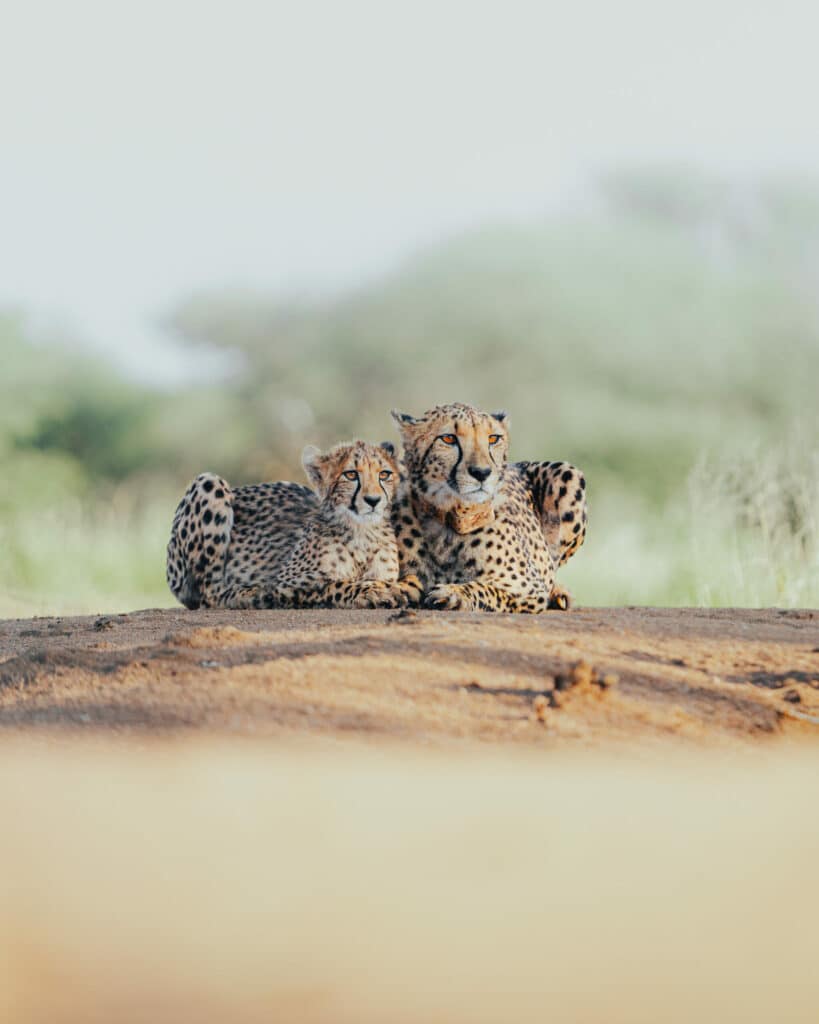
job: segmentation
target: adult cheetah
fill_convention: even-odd
[[[308,445],[301,459],[313,490],[296,483],[278,482],[231,488],[223,479],[208,472],[197,477],[177,507],[167,554],[167,578],[171,591],[187,608],[210,607],[242,608],[327,606],[350,607],[400,607],[420,601],[421,593],[416,581],[397,582],[399,563],[390,510],[400,474],[391,443],[379,447],[359,441],[337,446],[324,454]]]
[[[567,609],[570,595],[555,583],[555,571],[584,543],[587,518],[584,475],[565,462],[507,462],[509,423],[506,413],[487,414],[467,405],[456,403],[434,407],[419,418],[393,411],[403,439],[406,479],[392,512],[398,543],[402,574],[420,578],[426,593],[424,604],[431,608],[541,613],[548,607]]]

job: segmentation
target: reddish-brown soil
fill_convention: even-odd
[[[142,732],[204,731],[254,734],[324,734],[425,742],[479,741],[551,746],[555,743],[680,741],[724,744],[819,736],[819,612],[770,610],[582,609],[538,617],[386,612],[322,612],[140,611],[127,615],[0,622],[0,727]]]

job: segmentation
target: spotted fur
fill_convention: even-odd
[[[420,588],[411,578],[398,583],[398,555],[389,513],[400,474],[391,445],[379,447],[360,442],[338,446],[324,454],[309,446],[302,460],[313,490],[299,484],[283,482],[234,488],[212,473],[197,476],[177,508],[168,549],[167,580],[174,595],[188,607],[400,607],[420,601]]]
[[[564,462],[507,462],[509,421],[505,413],[487,414],[467,405],[456,403],[434,408],[419,418],[393,412],[402,435],[407,476],[394,507],[393,517],[399,550],[401,574],[419,578],[426,592],[425,605],[434,608],[519,612],[543,612],[547,607],[568,608],[569,596],[555,581],[555,571],[584,543],[587,519],[584,476],[578,469]],[[454,509],[490,519],[469,532],[456,532],[450,519]]]

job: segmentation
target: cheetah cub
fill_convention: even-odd
[[[401,607],[421,601],[420,583],[411,577],[398,582],[398,552],[390,511],[400,473],[391,443],[377,446],[358,441],[337,446],[323,454],[314,447],[305,448],[302,460],[312,490],[296,483],[278,482],[231,488],[223,479],[207,472],[196,478],[177,508],[168,549],[167,576],[171,591],[187,607],[259,608],[264,607]]]
[[[419,602],[422,595],[417,579],[398,582],[399,562],[397,544],[391,520],[391,507],[399,480],[399,470],[391,443],[378,446],[358,441],[337,446],[323,454],[312,445],[304,449],[302,463],[319,503],[307,520],[304,532],[274,579],[265,584],[262,601],[268,607],[338,606],[352,608],[401,607]]]

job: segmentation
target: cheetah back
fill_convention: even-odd
[[[292,551],[303,536],[306,524],[318,505],[316,495],[307,486],[290,482],[276,482],[241,486],[234,489],[233,509],[234,517],[225,576],[226,584],[246,583],[273,576],[287,561]]]

